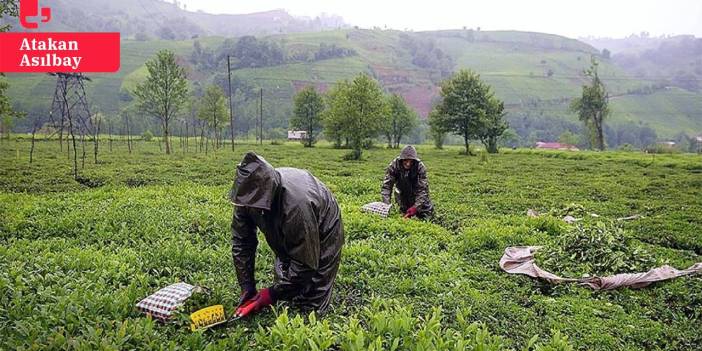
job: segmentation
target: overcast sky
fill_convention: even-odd
[[[186,3],[189,11],[200,10],[211,13],[226,13],[237,14],[279,9],[284,9],[293,15],[314,16],[323,13],[341,15],[347,23],[366,28],[375,26],[399,29],[425,30],[471,28],[479,27],[483,30],[517,30],[542,32],[562,35],[574,38],[587,36],[610,37],[624,37],[630,34],[646,31],[655,36],[663,34],[693,34],[702,38],[702,0],[539,0],[486,0],[480,1],[458,0],[426,0],[422,1],[408,0],[328,0],[318,1],[272,0],[240,1],[214,0],[179,0]]]

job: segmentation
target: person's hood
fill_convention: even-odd
[[[416,149],[413,146],[409,145],[405,147],[404,147],[399,156],[399,159],[403,160],[408,159],[409,159],[417,161],[421,161],[420,160],[417,155]]]
[[[271,206],[280,183],[280,177],[277,171],[263,158],[252,152],[248,152],[237,167],[236,177],[233,188],[231,192],[230,199],[235,206],[240,206],[251,207],[266,210],[270,210]]]

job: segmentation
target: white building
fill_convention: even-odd
[[[288,140],[306,140],[307,138],[307,131],[296,131],[294,130],[290,131],[289,129],[288,134]]]

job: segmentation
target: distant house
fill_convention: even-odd
[[[671,149],[675,147],[676,145],[677,144],[673,141],[660,141],[662,142],[657,142],[657,146],[658,145],[664,148],[668,148]]]
[[[289,129],[288,134],[288,140],[306,140],[307,138],[307,131],[296,131],[292,130],[291,132]]]
[[[536,143],[536,148],[539,149],[562,150],[571,151],[579,151],[579,149],[574,145],[555,142],[542,142],[540,141]]]

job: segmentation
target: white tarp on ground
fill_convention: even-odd
[[[535,246],[522,246],[518,247],[508,247],[500,260],[500,267],[508,273],[515,274],[524,274],[534,278],[538,278],[546,280],[552,283],[569,282],[575,282],[586,285],[595,290],[609,290],[624,287],[640,288],[645,287],[652,283],[671,279],[702,272],[702,262],[695,264],[688,268],[683,270],[679,270],[667,265],[652,269],[647,272],[641,273],[626,273],[603,277],[571,278],[563,278],[540,268],[535,264],[534,253],[541,247]]]

